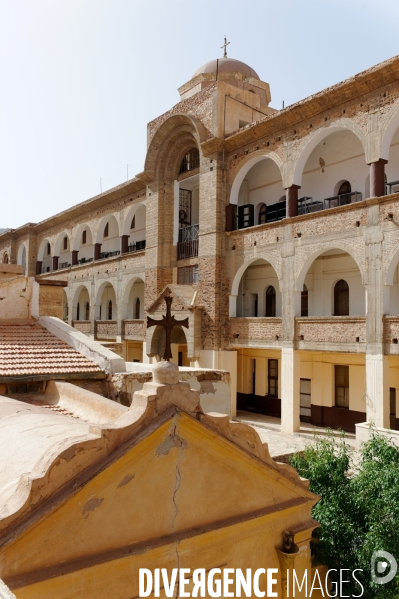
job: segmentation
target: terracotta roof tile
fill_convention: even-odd
[[[31,375],[91,373],[101,372],[101,368],[64,342],[53,335],[35,321],[0,321],[0,376],[16,376]]]

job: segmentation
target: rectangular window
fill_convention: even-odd
[[[177,280],[178,284],[193,284],[198,283],[198,265],[192,265],[194,266],[179,267],[177,270]]]
[[[278,360],[274,359],[268,359],[268,395],[272,397],[278,397]]]
[[[335,406],[349,409],[349,366],[335,365]]]

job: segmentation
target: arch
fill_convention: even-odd
[[[53,255],[53,252],[51,250],[51,244],[48,238],[46,238],[41,241],[38,252],[38,258],[37,256],[38,261],[42,261],[43,263],[44,258],[48,257]],[[50,244],[50,253],[49,255],[46,251],[47,247],[47,244]]]
[[[256,206],[255,211],[255,223],[258,224],[262,224],[266,223],[266,216],[267,210],[265,202],[261,202]]]
[[[324,246],[315,251],[309,256],[305,260],[299,270],[299,272],[296,280],[295,291],[302,292],[305,281],[306,275],[309,269],[315,260],[320,256],[328,251],[337,249],[341,250],[349,255],[354,261],[358,267],[363,285],[364,285],[364,275],[357,259],[344,243],[335,241],[333,244]]]
[[[108,235],[105,239],[106,240],[120,236],[119,230],[119,226],[118,221],[115,214],[111,213],[110,214],[104,215],[99,222],[97,228],[95,238],[95,243],[103,243],[104,241],[104,231],[107,224],[108,224]]]
[[[85,296],[81,297],[82,292],[86,291],[90,302],[90,288],[84,284],[80,284],[74,291],[72,299],[72,320],[78,320],[82,319],[84,320],[87,318],[82,318],[80,317],[85,316],[84,312]],[[78,309],[78,304],[79,306],[79,312]]]
[[[335,284],[333,288],[334,298],[334,304],[333,302],[334,310],[334,316],[349,316],[349,284],[343,279],[339,279]]]
[[[122,319],[124,320],[129,318],[130,314],[134,319],[134,313],[133,306],[129,302],[130,296],[134,285],[138,283],[143,285],[143,296],[141,299],[141,311],[143,310],[144,300],[144,276],[136,276],[128,281],[123,292],[122,299]]]
[[[59,256],[59,255],[70,251],[71,246],[69,236],[67,232],[65,231],[61,231],[63,232],[59,234],[55,243],[54,250],[54,256]],[[65,236],[68,240],[68,242],[67,249],[64,249],[64,245],[63,243]]]
[[[381,145],[380,154],[380,158],[387,160],[389,159],[389,153],[392,140],[395,133],[399,126],[399,106],[397,106],[389,116],[386,122],[384,132],[383,130]]]
[[[103,294],[106,288],[109,287],[113,290],[113,297],[115,298],[115,302],[114,306],[115,316],[117,312],[117,294],[115,286],[112,282],[107,280],[102,282],[98,288],[96,292],[95,298],[94,313],[96,320],[107,320],[106,306],[104,306],[104,311],[100,310],[102,304]],[[100,311],[101,313],[101,319],[100,316]]]
[[[275,317],[276,315],[276,291],[274,286],[269,284],[266,290],[265,314],[266,317]]]
[[[396,248],[391,254],[388,261],[388,266],[385,273],[384,280],[384,285],[393,285],[394,281],[394,276],[396,268],[399,262],[399,248]]]
[[[321,141],[333,133],[348,130],[352,132],[359,140],[362,146],[364,153],[365,151],[365,142],[364,135],[359,126],[349,119],[341,119],[333,124],[326,126],[315,131],[306,136],[298,148],[293,161],[294,162],[293,179],[291,185],[293,184],[301,186],[302,180],[302,174],[308,159],[315,148]]]
[[[230,204],[234,204],[237,205],[240,188],[243,181],[245,177],[253,166],[260,162],[264,160],[270,160],[276,164],[279,170],[281,177],[282,175],[282,169],[283,163],[280,157],[274,152],[267,153],[261,152],[256,152],[244,162],[239,170],[236,175],[233,182],[230,193]]]
[[[144,170],[150,178],[155,178],[159,157],[164,148],[165,143],[176,128],[180,127],[191,133],[196,142],[198,149],[201,143],[209,137],[209,134],[202,123],[194,117],[179,113],[169,117],[158,127],[149,145],[145,161]]]
[[[240,282],[244,273],[248,267],[256,261],[263,260],[271,265],[275,272],[278,280],[279,291],[280,289],[280,283],[279,270],[276,266],[274,260],[270,260],[268,256],[259,255],[251,258],[245,261],[239,268],[234,276],[232,285],[231,294],[237,297],[239,288]]]
[[[123,230],[122,235],[130,235],[131,229],[132,219],[135,218],[137,213],[143,208],[146,216],[146,205],[142,203],[138,203],[129,207],[129,209],[125,213],[123,223]]]
[[[17,259],[17,264],[26,267],[26,260],[27,252],[25,243],[21,243],[19,247],[18,246]]]
[[[113,303],[111,299],[107,301],[107,320],[113,320]]]
[[[83,224],[79,225],[73,235],[71,245],[72,250],[79,251],[82,245],[82,235],[84,230],[88,231],[87,232],[86,237],[86,244],[84,244],[84,248],[93,244],[93,238],[92,231],[89,225],[85,223],[81,223]]]

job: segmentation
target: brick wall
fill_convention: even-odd
[[[366,317],[357,317],[345,316],[343,317],[317,317],[295,318],[295,324],[296,338],[300,339],[303,334],[303,341],[328,342],[333,342],[340,343],[344,342],[355,343],[358,336],[361,343],[366,340]]]
[[[282,330],[282,318],[270,318],[262,317],[254,318],[238,317],[236,318],[230,318],[230,336],[232,340],[239,339],[241,343],[242,339],[255,340],[277,340],[277,336],[281,340]]]

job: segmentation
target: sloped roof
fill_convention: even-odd
[[[92,375],[101,374],[102,370],[97,364],[91,361],[64,342],[52,334],[34,320],[0,320],[0,382],[2,376],[6,378],[41,375],[69,375],[73,374]]]
[[[178,309],[189,309],[191,310],[199,307],[196,301],[197,295],[197,287],[194,285],[190,285],[168,284],[163,290],[157,298],[149,308],[148,311],[151,312],[158,310],[165,310],[165,305],[162,300],[166,296],[174,296],[175,301],[172,305],[172,311]]]

